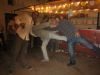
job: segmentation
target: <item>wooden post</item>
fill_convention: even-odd
[[[97,29],[100,29],[100,12],[98,12],[97,24]]]

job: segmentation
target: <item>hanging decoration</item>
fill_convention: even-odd
[[[87,0],[87,1],[78,1],[78,2],[75,1],[74,2],[66,2],[64,1],[64,2],[58,2],[58,3],[57,2],[53,2],[52,3],[50,2],[50,3],[44,4],[43,5],[41,4],[41,5],[36,5],[34,9],[32,6],[30,7],[33,11],[37,11],[41,13],[68,14],[69,16],[72,16],[74,13],[79,13],[77,11],[80,11],[80,10],[83,11],[84,10],[84,11],[87,11],[87,10],[90,11],[90,10],[93,10],[93,11],[98,11],[98,9],[96,7],[95,10],[94,9],[91,9],[89,7],[94,7],[95,4],[95,1],[93,0],[92,1],[89,1]],[[67,10],[67,13],[66,13]],[[90,6],[88,7],[88,6]]]

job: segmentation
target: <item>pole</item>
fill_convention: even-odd
[[[97,29],[100,29],[100,12],[98,12],[97,24]]]

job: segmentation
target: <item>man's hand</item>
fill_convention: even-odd
[[[80,33],[78,32],[76,32],[75,36],[78,37],[80,37]]]

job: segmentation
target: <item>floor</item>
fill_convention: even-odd
[[[56,52],[52,51],[54,52],[49,51],[48,54],[49,52],[50,61],[48,62],[41,62],[42,58],[43,58],[42,56],[41,49],[39,48],[34,48],[30,49],[30,50],[28,54],[27,59],[29,63],[32,67],[32,69],[28,69],[22,68],[18,63],[12,74],[13,75],[100,75],[100,59],[93,57],[90,56],[83,53],[79,53],[75,56],[77,56],[77,64],[74,66],[67,66],[68,59],[68,55],[66,53],[60,52]],[[10,60],[9,55],[5,54],[7,53],[1,52],[0,55],[0,75],[9,75],[8,68],[9,67],[7,67]]]

